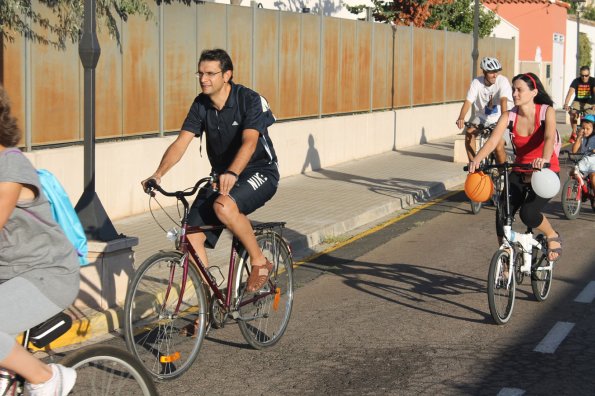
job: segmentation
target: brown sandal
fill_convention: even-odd
[[[259,290],[265,285],[269,278],[274,265],[267,259],[265,259],[266,261],[264,265],[258,266],[252,266],[252,271],[249,276],[247,285],[246,290],[251,293]]]
[[[557,237],[555,237],[547,238],[547,246],[548,244],[547,253],[547,257],[549,261],[555,262],[561,257],[563,249],[562,248],[562,238],[560,234],[556,231]],[[560,247],[556,248],[550,248],[549,246],[549,242],[556,242],[560,244]],[[551,252],[558,254],[557,255],[556,259],[550,260],[549,255],[550,251]]]

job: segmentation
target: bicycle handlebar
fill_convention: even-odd
[[[481,165],[475,170],[480,171],[487,170],[495,168],[508,170],[512,168],[517,168],[531,170],[529,169],[534,169],[531,164],[517,163],[510,163],[506,162],[501,164],[489,164]],[[545,163],[543,168],[550,168],[550,163]],[[464,166],[463,170],[467,172],[470,168],[468,166]]]
[[[496,124],[485,125],[470,123],[472,122],[465,122],[464,125],[468,128],[472,127],[476,129],[479,132],[492,132],[496,125]]]
[[[589,156],[594,155],[595,153],[591,152],[581,153],[573,153],[567,150],[562,150],[561,152],[560,150],[560,155],[566,154],[567,155],[567,159],[574,162],[578,162],[583,158]]]
[[[158,191],[165,196],[172,197],[182,197],[191,196],[195,194],[198,189],[208,182],[212,182],[212,177],[209,176],[198,180],[191,190],[187,191],[179,191],[169,192],[165,190],[159,185],[157,184],[155,179],[149,179],[146,184],[145,193],[149,194],[153,194],[153,189]]]

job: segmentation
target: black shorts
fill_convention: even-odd
[[[262,207],[269,200],[273,197],[277,189],[279,181],[279,174],[276,164],[269,167],[251,168],[245,169],[239,176],[237,183],[231,190],[229,195],[237,205],[239,210],[242,214],[247,215]],[[215,225],[222,225],[221,221],[217,217],[213,207],[219,193],[210,186],[198,194],[189,211],[188,224],[192,226]],[[204,232],[207,239],[205,245],[210,248],[214,248],[220,235],[222,230]]]

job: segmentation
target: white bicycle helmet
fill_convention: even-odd
[[[481,69],[487,72],[491,72],[498,71],[502,70],[502,67],[498,59],[490,57],[483,57],[481,61],[481,66],[480,64]]]

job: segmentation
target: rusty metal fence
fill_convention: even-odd
[[[471,77],[472,35],[410,27],[393,27],[389,25],[314,15],[210,3],[187,5],[177,4],[154,6],[155,20],[148,21],[134,16],[120,26],[121,48],[105,29],[98,33],[101,47],[101,54],[96,71],[96,138],[115,138],[159,133],[178,130],[199,87],[195,74],[199,55],[203,49],[219,47],[228,50],[234,62],[234,81],[253,88],[267,98],[278,119],[286,120],[444,103],[463,100]],[[7,45],[4,50],[4,84],[12,99],[15,112],[25,133],[22,145],[29,149],[35,146],[74,142],[83,140],[83,71],[79,58],[77,45],[71,45],[62,52],[21,39]],[[480,56],[497,56],[503,64],[505,73],[514,69],[514,41],[505,39],[488,38],[480,40]]]

